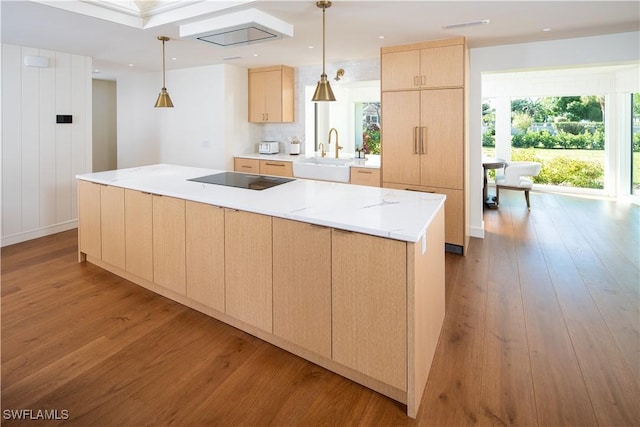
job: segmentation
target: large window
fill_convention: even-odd
[[[584,96],[510,98],[511,123],[510,128],[510,137],[511,145],[510,156],[512,161],[536,161],[542,164],[541,172],[533,181],[538,184],[565,187],[595,189],[599,190],[604,188],[605,159],[605,145],[604,118],[605,104],[604,95]],[[483,102],[483,150],[486,155],[492,155],[495,142],[495,111],[492,106],[495,100],[489,98]]]

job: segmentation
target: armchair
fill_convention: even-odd
[[[531,210],[530,205],[529,192],[533,184],[532,180],[525,177],[533,177],[538,175],[541,168],[541,164],[537,162],[515,162],[507,162],[504,168],[504,175],[496,176],[496,195],[495,199],[496,205],[499,205],[499,195],[500,189],[506,189],[524,191],[526,201],[528,210]]]

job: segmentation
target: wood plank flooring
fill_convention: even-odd
[[[434,426],[499,425],[556,426],[640,426],[640,209],[634,205],[562,195],[531,193],[532,212],[527,211],[521,192],[504,192],[499,210],[485,211],[486,239],[472,239],[468,257],[446,254],[447,308],[445,323],[418,419],[407,419],[404,406],[231,327],[150,292],[90,264],[77,262],[77,232],[71,231],[3,248],[1,277],[2,341],[1,351],[3,425],[35,425],[36,421],[8,419],[6,410],[49,410],[68,411],[68,421],[37,421],[37,425],[107,426],[152,425],[209,426],[413,425]]]

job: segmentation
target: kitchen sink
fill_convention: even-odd
[[[344,182],[349,182],[350,176],[350,164],[354,159],[323,157],[310,157],[293,163],[293,176],[299,178],[314,179],[327,181]]]

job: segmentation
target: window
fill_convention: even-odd
[[[587,95],[589,96],[537,97],[524,97],[505,99],[506,105],[502,111],[500,120],[496,121],[496,99],[490,98],[483,100],[483,153],[488,156],[494,156],[497,132],[503,134],[503,139],[510,142],[510,150],[502,153],[513,161],[536,161],[542,163],[542,169],[539,175],[533,179],[535,183],[572,189],[587,189],[599,191],[604,190],[605,174],[605,125],[604,121],[605,97],[601,95]],[[510,123],[505,116],[510,113]]]
[[[363,149],[365,154],[380,154],[380,116],[381,102],[357,102],[355,105],[355,118],[356,122],[354,128],[360,130],[359,134],[355,135],[356,146],[356,150]]]

